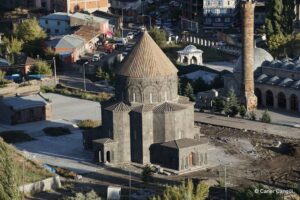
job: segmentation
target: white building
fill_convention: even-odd
[[[67,14],[67,13],[60,12],[56,12],[40,18],[39,21],[40,26],[50,35],[62,35],[67,34],[70,30],[70,18]]]
[[[231,25],[234,21],[234,18],[236,14],[236,10],[239,0],[203,0],[203,15],[205,19],[204,20],[204,26],[209,27],[227,27]]]

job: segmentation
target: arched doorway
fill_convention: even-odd
[[[197,59],[194,55],[191,59],[191,64],[197,64]]]
[[[268,90],[266,93],[266,106],[271,107],[275,106],[274,105],[274,99],[272,91]]]
[[[286,98],[284,94],[285,93],[280,92],[278,95],[278,108],[285,109],[286,109]]]
[[[107,162],[111,162],[110,151],[107,151],[106,154],[106,160]]]
[[[257,98],[257,102],[258,106],[261,106],[262,104],[262,94],[260,89],[256,88],[255,89],[255,94]]]
[[[290,107],[291,105],[290,109],[293,111],[298,111],[299,110],[298,97],[294,94],[292,94],[290,98]]]
[[[186,56],[184,56],[183,61],[184,64],[188,64],[188,57]]]

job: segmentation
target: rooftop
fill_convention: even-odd
[[[40,17],[40,19],[56,20],[63,20],[68,21],[69,19],[69,17],[67,13],[63,12],[55,12],[57,13],[52,13],[48,15]]]
[[[190,147],[197,146],[202,144],[206,144],[207,142],[207,140],[200,141],[198,140],[187,138],[181,138],[183,139],[174,140],[163,143],[160,145],[162,146],[178,149],[180,149]]]
[[[74,35],[66,35],[62,37],[56,37],[47,42],[49,44],[54,48],[68,48],[70,49],[77,48],[84,45],[84,39],[78,36]]]
[[[176,75],[178,70],[176,68],[173,64],[160,48],[154,41],[146,30],[141,36],[131,52],[124,60],[118,72],[119,75],[130,77],[143,78],[153,78],[172,75]]]
[[[79,30],[75,31],[73,34],[73,35],[78,36],[82,38],[86,41],[87,41],[87,42],[92,40],[92,39],[96,37],[100,34],[99,29],[95,29],[94,27],[88,26],[80,26]]]
[[[102,23],[108,22],[108,20],[104,18],[98,17],[94,15],[86,14],[78,12],[77,12],[73,14],[68,15],[71,17],[84,20],[89,20],[89,19],[93,21],[93,22]]]
[[[35,95],[24,96],[16,97],[5,97],[2,99],[0,99],[0,103],[2,103],[7,106],[11,106],[13,110],[21,110],[30,108],[39,107],[47,105],[47,103],[44,98],[37,94],[33,94]]]

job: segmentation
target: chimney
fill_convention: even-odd
[[[243,29],[242,42],[243,45],[242,50],[242,67],[243,71],[242,75],[243,77],[242,86],[242,90],[241,103],[244,104],[248,111],[256,110],[257,104],[257,98],[254,93],[254,74],[253,70],[254,60],[254,14],[255,4],[254,0],[244,0],[241,2],[242,18],[243,24],[242,31]]]

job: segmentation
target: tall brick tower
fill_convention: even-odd
[[[254,16],[255,0],[243,0],[241,3],[242,18],[243,24],[243,28],[242,45],[243,43],[242,52],[242,64],[243,76],[241,96],[241,103],[245,105],[248,111],[255,110],[257,106],[257,98],[254,93],[254,75],[253,71],[254,59]]]

